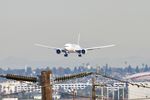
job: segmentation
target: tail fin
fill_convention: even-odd
[[[80,40],[80,32],[78,35],[78,39],[77,43],[79,46]]]

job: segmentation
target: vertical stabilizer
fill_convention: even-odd
[[[80,32],[78,35],[78,39],[77,43],[79,46],[80,42]]]

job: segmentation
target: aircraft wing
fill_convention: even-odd
[[[97,47],[85,48],[87,50],[91,50],[100,49],[110,47],[116,46],[113,44],[111,45],[101,46]]]
[[[46,45],[40,44],[34,44],[37,46],[46,48],[50,49],[54,49],[55,50],[59,48],[55,47],[51,47]]]

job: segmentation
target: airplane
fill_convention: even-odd
[[[80,38],[80,34],[79,34],[77,43],[76,44],[66,43],[64,46],[64,48],[53,47],[41,44],[36,44],[34,45],[42,47],[55,50],[57,54],[59,54],[64,53],[64,57],[68,57],[68,54],[73,53],[77,53],[78,55],[78,57],[82,57],[82,53],[83,55],[87,53],[87,51],[95,50],[96,49],[100,49],[110,47],[116,46],[113,44],[104,46],[92,47],[86,48],[82,48],[79,44]]]

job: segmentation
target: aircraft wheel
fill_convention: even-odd
[[[65,55],[64,53],[64,57],[68,57],[68,56],[67,52]]]
[[[79,53],[78,57],[82,57],[81,53],[80,55]]]

